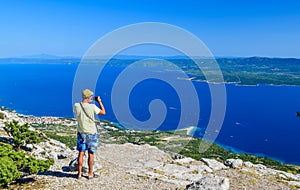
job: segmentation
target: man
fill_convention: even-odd
[[[78,160],[78,172],[77,177],[79,180],[82,176],[82,172],[83,158],[86,150],[88,152],[88,167],[89,165],[88,179],[93,179],[91,178],[98,177],[93,173],[94,159],[94,154],[97,150],[98,144],[98,136],[97,129],[95,123],[94,114],[106,115],[106,113],[100,97],[95,97],[100,107],[99,109],[95,104],[91,104],[94,98],[92,90],[86,89],[82,91],[82,103],[75,103],[74,108],[74,112],[76,116],[78,122],[77,145],[77,150],[79,151]]]

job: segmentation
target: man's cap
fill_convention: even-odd
[[[87,98],[88,98],[94,94],[91,90],[87,89],[86,89],[82,91],[82,98],[86,99]]]

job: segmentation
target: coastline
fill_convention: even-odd
[[[199,153],[198,147],[200,142],[207,143],[203,140],[191,137],[187,135],[188,130],[168,131],[144,131],[126,130],[118,128],[114,123],[107,121],[101,121],[100,134],[100,148],[101,168],[97,170],[100,174],[105,176],[109,170],[104,169],[114,167],[117,171],[123,168],[132,176],[137,176],[132,183],[135,184],[141,179],[151,179],[154,177],[160,183],[165,183],[183,186],[200,179],[210,177],[214,178],[220,176],[230,182],[230,187],[235,189],[241,185],[248,188],[255,185],[256,189],[272,189],[276,187],[283,187],[296,188],[300,187],[300,167],[293,166],[281,165],[270,159],[266,160],[253,156],[234,154],[229,152],[213,143],[206,153]],[[33,130],[41,132],[52,142],[40,142],[51,147],[51,151],[38,148],[39,151],[55,159],[55,163],[51,170],[44,173],[38,174],[35,178],[41,180],[38,184],[44,181],[54,180],[51,182],[56,187],[62,183],[67,184],[71,187],[74,183],[74,179],[66,177],[74,174],[67,171],[62,170],[74,157],[74,145],[68,145],[64,140],[71,139],[72,143],[77,141],[73,138],[76,133],[75,119],[71,118],[45,117],[26,116],[13,111],[0,111],[0,133],[4,132],[2,128],[5,121],[17,120],[24,123],[28,121],[32,122]],[[65,147],[60,153],[69,152],[69,155],[59,157],[55,147],[53,143],[59,144],[58,141],[63,144],[58,146]],[[164,154],[166,158],[163,164],[159,157],[147,154],[154,149],[160,155]],[[59,179],[57,175],[49,176],[46,174],[59,172]],[[148,168],[147,170],[141,169],[141,164]],[[80,184],[84,185],[86,181],[82,180]],[[149,164],[154,166],[149,169]],[[268,165],[263,161],[269,161]],[[0,136],[6,137],[4,133]],[[253,159],[250,162],[247,158]],[[5,114],[4,119],[1,115]],[[140,152],[135,154],[134,151]],[[176,152],[179,148],[180,152]],[[272,187],[268,186],[272,183]],[[141,160],[144,159],[143,164]]]
[[[252,155],[258,157],[268,158],[275,161],[282,163],[280,164],[284,164],[298,166],[300,167],[300,162],[298,163],[288,163],[283,160],[273,157],[271,157],[267,155],[260,153],[253,153],[245,151],[235,148],[231,146],[225,145],[221,143],[217,142],[213,142],[217,145],[235,154],[247,154]]]
[[[77,122],[75,118],[66,117],[46,116],[40,116],[28,115],[20,113],[15,110],[8,108],[4,106],[0,106],[0,113],[4,110],[9,111],[4,113],[12,113],[7,117],[12,118],[18,120],[18,118],[22,118],[22,122],[32,124],[33,126],[46,125],[54,125],[73,126],[73,129],[77,124]],[[220,147],[225,150],[230,152],[234,154],[244,154],[273,160],[278,162],[284,165],[290,165],[298,167],[300,167],[300,163],[290,163],[286,162],[283,160],[263,154],[259,153],[253,153],[241,150],[215,141],[216,142],[210,142]],[[189,137],[202,140],[202,138],[192,136],[192,132],[197,128],[192,126],[193,127],[189,127],[177,130],[180,134],[183,134]],[[127,129],[119,124],[120,123],[113,122],[106,120],[99,120],[102,121],[102,126],[105,122],[105,124],[109,124],[119,129],[120,130],[127,130]],[[171,130],[172,131],[160,131],[163,132],[175,132]],[[139,131],[137,130],[129,130],[132,131]],[[105,127],[109,128],[109,125]]]
[[[38,126],[45,126],[49,125],[66,126],[72,131],[74,131],[74,136],[76,133],[76,128],[77,122],[75,118],[58,117],[52,116],[43,116],[25,115],[5,107],[3,105],[0,109],[0,113],[4,113],[8,114],[7,117],[12,119],[19,120],[21,117],[21,122],[30,124],[35,127]],[[270,157],[266,155],[257,153],[251,153],[228,146],[218,142],[209,142],[233,154],[240,155],[248,155],[254,157],[259,157],[275,161],[280,163],[283,165],[289,165],[297,167],[300,167],[300,164],[294,163],[287,163],[283,160],[278,159]],[[181,139],[190,138],[200,140],[204,140],[204,139],[191,136],[191,132],[196,128],[194,127],[186,127],[188,128],[181,129],[174,131],[143,131],[149,133],[158,133],[156,132],[165,133],[174,133],[175,136],[179,134]],[[100,120],[102,123],[102,125],[106,125],[105,128],[115,131],[115,130],[128,131],[124,127],[117,123],[105,120]],[[130,132],[135,132],[139,133],[141,131],[135,130],[128,130]],[[57,134],[62,135],[62,132]]]

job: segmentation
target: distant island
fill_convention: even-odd
[[[235,83],[238,85],[256,85],[260,84],[275,85],[300,85],[300,59],[292,58],[278,58],[256,57],[217,57],[216,60],[222,72],[224,78],[224,82],[229,83]],[[114,66],[126,66],[138,60],[155,58],[150,61],[153,62],[157,62],[158,65],[163,64],[160,60],[165,60],[173,63],[186,72],[191,78],[191,80],[198,81],[206,81],[205,77],[193,60],[183,56],[170,56],[166,57],[160,56],[156,57],[140,56],[126,56],[118,55],[109,60],[108,64]],[[77,57],[62,57],[44,54],[39,55],[9,58],[0,58],[0,64],[80,64],[81,59]],[[91,59],[91,63],[96,63],[103,58],[95,58]],[[212,60],[208,58],[204,58],[200,61],[207,61],[207,65]],[[200,59],[196,57],[195,59]]]

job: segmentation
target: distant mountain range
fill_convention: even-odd
[[[70,56],[59,56],[47,54],[35,54],[33,55],[29,55],[18,57],[12,57],[10,58],[23,59],[80,59],[80,57]]]
[[[39,59],[52,60],[71,59],[80,59],[83,57],[71,56],[60,56],[48,54],[36,54],[32,55],[28,55],[16,57],[12,57],[0,58],[0,60],[6,60],[19,59],[17,60],[24,59]],[[190,57],[181,55],[167,56],[150,56],[132,55],[117,55],[112,58],[117,59],[190,59]],[[228,56],[215,56],[215,59],[264,59],[298,59],[296,58],[289,58],[271,57],[264,57],[256,56],[248,57]],[[93,57],[89,57],[92,59],[103,59],[110,58],[110,56],[102,56],[100,57],[97,56]],[[204,57],[196,56],[192,58],[211,58],[209,57]]]

